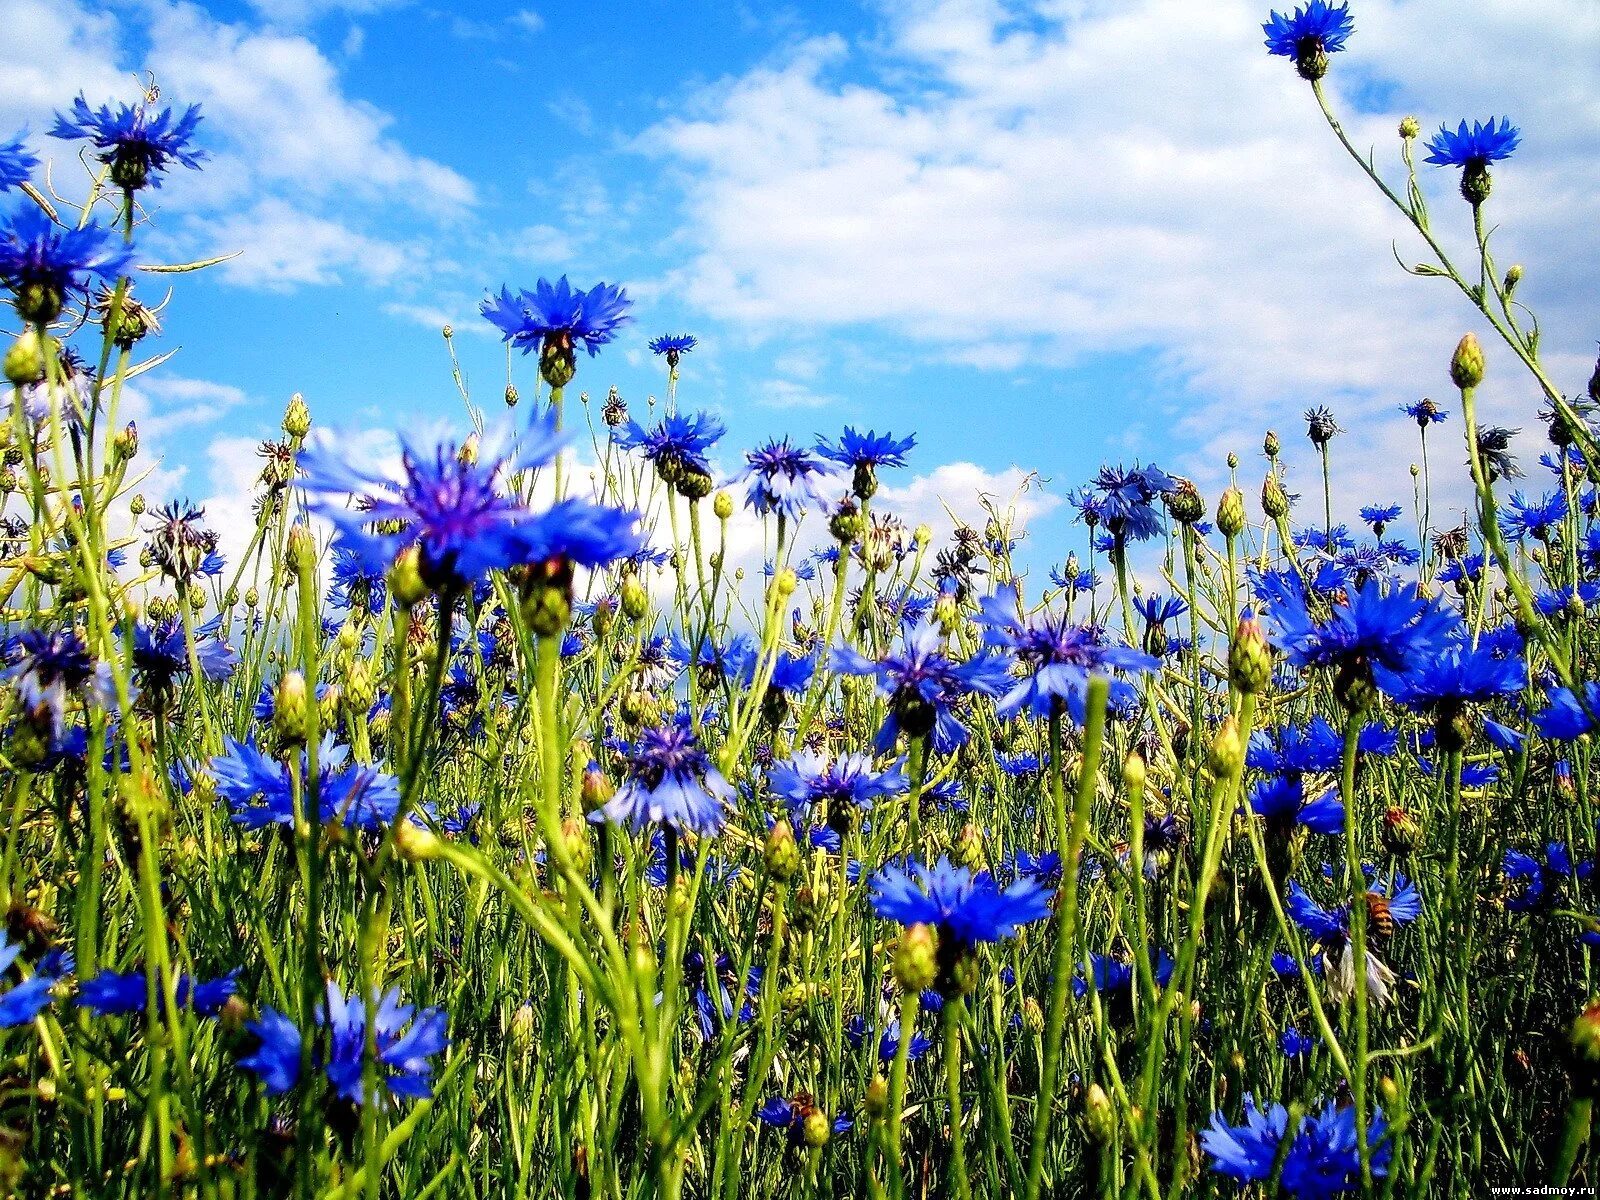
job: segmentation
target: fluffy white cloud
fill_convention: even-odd
[[[1218,461],[1227,449],[1250,450],[1262,425],[1320,401],[1334,403],[1348,426],[1447,383],[1443,369],[1458,334],[1479,322],[1448,285],[1406,277],[1390,257],[1390,239],[1414,262],[1420,245],[1340,150],[1292,66],[1262,50],[1263,0],[1149,0],[1113,5],[1051,0],[1005,6],[996,0],[923,0],[886,7],[882,41],[856,48],[828,35],[804,42],[785,57],[706,90],[691,116],[667,120],[638,143],[686,165],[688,219],[680,235],[698,250],[673,281],[706,310],[751,327],[884,326],[953,358],[995,365],[1070,364],[1110,351],[1153,355],[1152,392],[1186,389],[1201,401],[1167,423]],[[1526,262],[1523,296],[1540,310],[1557,378],[1585,379],[1594,311],[1584,265],[1600,255],[1600,198],[1590,184],[1600,141],[1600,9],[1579,0],[1497,0],[1464,8],[1445,0],[1369,0],[1358,8],[1358,32],[1327,81],[1358,146],[1374,145],[1392,180],[1399,169],[1397,117],[1414,110],[1427,122],[1510,111],[1527,133],[1516,159],[1498,171],[1492,209],[1501,263]],[[1459,247],[1472,235],[1452,172],[1422,167],[1438,230]],[[1501,389],[1484,400],[1525,422],[1533,404],[1506,351],[1489,346]]]
[[[206,233],[211,253],[239,253],[219,268],[233,282],[282,290],[305,284],[332,284],[351,277],[386,285],[419,263],[422,251],[406,245],[367,237],[332,219],[310,215],[282,199],[268,198],[246,211],[208,222]]]

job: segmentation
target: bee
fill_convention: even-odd
[[[1369,891],[1366,895],[1369,924],[1384,938],[1392,937],[1396,929],[1396,922],[1391,913],[1388,898],[1378,893]]]

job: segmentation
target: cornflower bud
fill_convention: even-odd
[[[1141,755],[1136,750],[1129,753],[1123,764],[1121,779],[1124,790],[1129,796],[1142,795],[1146,786],[1147,774],[1146,765]]]
[[[1407,115],[1400,121],[1398,129],[1399,136],[1404,140],[1408,141],[1413,140],[1420,135],[1420,123],[1416,117]]]
[[[649,600],[648,591],[635,573],[629,572],[623,579],[620,590],[622,612],[631,621],[640,621],[649,611]]]
[[[288,437],[295,440],[303,439],[309,432],[312,422],[310,410],[300,393],[295,393],[291,398],[282,423],[283,430]]]
[[[1250,610],[1246,609],[1239,620],[1229,650],[1230,681],[1241,694],[1255,694],[1265,689],[1270,682],[1272,670],[1272,650],[1259,623]]]
[[[1208,750],[1208,766],[1213,776],[1220,780],[1231,779],[1241,771],[1243,764],[1243,751],[1240,740],[1237,719],[1229,714],[1219,725]]]
[[[1230,485],[1223,493],[1219,501],[1216,517],[1217,528],[1227,537],[1235,537],[1242,533],[1246,523],[1246,514],[1243,494],[1238,487]]]
[[[1263,482],[1261,497],[1261,504],[1264,513],[1273,520],[1286,516],[1290,508],[1288,498],[1275,471],[1269,471]]]
[[[763,858],[766,869],[773,879],[779,882],[787,882],[797,874],[801,865],[800,854],[791,823],[786,819],[777,819],[768,831],[763,853]]]
[[[1414,852],[1422,844],[1423,830],[1413,816],[1403,808],[1391,805],[1384,814],[1381,839],[1387,851],[1397,857],[1403,857]]]
[[[887,1080],[880,1074],[873,1077],[866,1090],[864,1098],[864,1106],[869,1117],[874,1120],[882,1119],[888,1111],[889,1088]]]
[[[130,461],[137,456],[139,444],[138,431],[135,422],[129,421],[124,428],[113,437],[112,450],[114,461],[121,463]]]
[[[520,395],[517,388],[513,385],[508,384],[504,391],[504,399],[505,403],[508,408],[515,408],[519,401]]]
[[[798,579],[795,571],[791,568],[784,568],[776,577],[773,585],[779,597],[786,598],[794,593],[798,585]]]
[[[408,609],[421,602],[428,595],[428,589],[422,578],[420,567],[420,551],[414,544],[402,551],[390,569],[387,579],[390,594],[399,605]]]
[[[1469,332],[1462,337],[1453,355],[1450,366],[1451,379],[1459,389],[1466,390],[1475,388],[1484,380],[1485,362],[1483,351],[1475,335]]]
[[[1085,1122],[1091,1137],[1099,1144],[1108,1144],[1115,1135],[1116,1118],[1113,1106],[1108,1095],[1099,1083],[1092,1083],[1085,1094]]]
[[[732,496],[725,491],[718,491],[715,496],[713,502],[713,511],[718,520],[727,521],[732,515],[734,506]]]
[[[394,827],[394,841],[397,852],[406,860],[414,863],[437,859],[442,852],[443,844],[436,834],[408,818]]]
[[[286,746],[296,746],[305,744],[309,731],[309,705],[307,685],[304,677],[299,671],[289,671],[282,676],[276,690],[273,713],[273,728],[280,742]]]
[[[1271,460],[1276,459],[1281,451],[1281,443],[1278,435],[1272,430],[1268,430],[1263,440],[1263,453]]]
[[[45,374],[44,346],[36,329],[27,328],[17,337],[4,356],[4,369],[6,377],[13,384],[21,386],[38,382]]]
[[[802,1123],[802,1139],[809,1148],[819,1149],[826,1145],[830,1138],[832,1130],[831,1122],[825,1113],[815,1108],[810,1108],[804,1115]]]
[[[897,984],[904,993],[919,993],[931,986],[938,974],[938,936],[934,927],[924,924],[915,924],[906,929],[899,939],[892,959],[892,973]]]

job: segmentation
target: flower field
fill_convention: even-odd
[[[1329,468],[1352,439],[1329,408],[1284,411],[1213,496],[1151,462],[1109,463],[1071,493],[1079,545],[1033,545],[1003,505],[944,544],[898,517],[879,490],[916,455],[916,436],[857,429],[733,450],[717,413],[694,406],[695,336],[639,332],[625,287],[544,279],[487,292],[481,311],[512,364],[489,396],[441,373],[456,432],[401,435],[399,456],[373,463],[295,397],[247,489],[252,527],[221,531],[186,500],[144,496],[138,428],[118,415],[126,385],[164,365],[161,290],[214,263],[155,264],[140,244],[161,188],[207,166],[199,107],[79,102],[56,116],[52,176],[24,136],[0,146],[0,280],[10,301],[0,524],[0,799],[7,815],[0,871],[0,1194],[33,1197],[606,1198],[1484,1195],[1485,1184],[1593,1186],[1591,1107],[1600,1086],[1600,884],[1591,764],[1599,721],[1600,379],[1553,380],[1515,267],[1493,262],[1493,174],[1514,171],[1521,133],[1507,118],[1399,126],[1394,170],[1350,143],[1321,84],[1357,31],[1349,6],[1312,0],[1265,22],[1266,50],[1300,75],[1351,163],[1432,255],[1406,269],[1458,299],[1465,337],[1437,349],[1438,393],[1391,415],[1416,441],[1411,497],[1362,496],[1361,523],[1337,524]],[[1491,371],[1540,395],[1548,445],[1527,463],[1477,393]],[[656,356],[666,398],[634,413],[615,391],[600,405],[608,356],[631,344]],[[1304,435],[1321,462],[1318,495],[1291,495],[1281,441]],[[728,531],[738,512],[762,522],[765,572],[732,567]],[[1422,172],[1459,176],[1459,206],[1430,213]],[[1473,497],[1464,523],[1443,522],[1436,487]],[[78,151],[90,171],[70,203],[56,191]]]

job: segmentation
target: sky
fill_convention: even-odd
[[[600,401],[614,384],[638,415],[666,378],[644,345],[659,332],[693,332],[702,344],[684,360],[679,406],[717,409],[730,427],[721,466],[765,436],[834,434],[845,424],[919,436],[911,466],[886,494],[912,521],[975,517],[979,493],[1016,507],[1047,562],[1084,542],[1064,498],[1105,462],[1152,461],[1195,480],[1213,506],[1235,452],[1247,494],[1259,490],[1263,431],[1280,431],[1296,491],[1321,493],[1300,413],[1325,403],[1349,432],[1332,445],[1337,510],[1348,519],[1363,502],[1410,502],[1417,430],[1397,409],[1430,393],[1453,413],[1436,456],[1436,513],[1466,499],[1460,424],[1445,368],[1458,337],[1483,323],[1449,284],[1404,273],[1423,247],[1338,147],[1294,67],[1261,46],[1268,5],[1227,0],[893,0],[785,5],[627,0],[605,4],[458,3],[445,10],[421,0],[117,0],[0,0],[0,133],[28,128],[63,196],[83,192],[74,147],[41,136],[71,97],[131,100],[150,71],[165,102],[202,104],[206,169],[175,172],[148,200],[140,260],[172,263],[237,252],[220,268],[176,277],[159,344],[173,360],[139,381],[133,407],[157,468],[146,489],[204,501],[215,524],[243,524],[254,443],[274,433],[291,393],[303,393],[320,424],[383,439],[386,431],[466,420],[440,329],[447,323],[474,402],[493,407],[506,384],[506,355],[476,307],[489,291],[555,277],[625,284],[637,318],[599,358],[581,360],[574,388]],[[1594,267],[1600,260],[1600,7],[1591,0],[1351,0],[1357,31],[1326,82],[1347,127],[1392,182],[1403,180],[1396,124],[1510,116],[1525,136],[1515,158],[1497,169],[1489,208],[1498,263],[1525,266],[1519,297],[1540,315],[1546,364],[1570,393],[1587,381],[1600,331]],[[1490,342],[1482,420],[1525,429],[1517,445],[1530,469],[1543,448],[1534,389],[1503,346]],[[1466,260],[1472,229],[1452,171],[1421,168],[1437,233]],[[517,356],[513,379],[531,394],[537,363]]]

